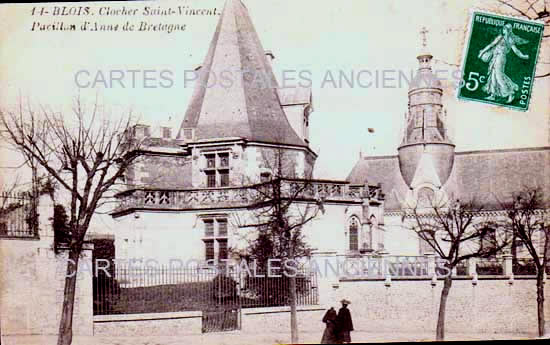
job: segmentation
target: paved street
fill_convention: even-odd
[[[180,337],[167,336],[163,337],[76,337],[72,345],[169,345],[196,344],[237,345],[284,344],[289,341],[290,336],[285,334],[245,334],[241,332],[228,332],[224,333],[218,333]],[[353,342],[388,342],[411,341],[429,341],[434,340],[434,334],[381,333],[352,332],[352,338]],[[477,335],[471,334],[466,335],[462,334],[451,333],[447,335],[447,340],[491,340],[536,338],[535,334],[481,334]],[[2,338],[2,345],[56,345],[56,336],[8,336]],[[300,343],[319,343],[322,334],[302,333],[300,339]]]

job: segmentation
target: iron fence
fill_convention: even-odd
[[[476,273],[480,275],[504,275],[504,267],[503,269],[504,261],[501,259],[494,258],[492,259],[481,259],[476,264]],[[512,269],[514,275],[536,275],[537,271],[535,264],[532,258],[518,258],[512,261]],[[466,260],[457,265],[457,276],[464,276],[468,275],[468,261]],[[545,273],[550,274],[550,265],[547,265]]]
[[[38,236],[38,227],[37,220],[38,216],[37,211],[37,205],[33,197],[28,193],[20,193],[0,192],[0,237],[34,238]]]
[[[514,261],[512,267],[514,276],[515,275],[536,275],[537,273],[537,269],[534,260],[531,258],[519,258]],[[550,275],[550,265],[546,265],[546,273]]]
[[[94,297],[94,315],[117,314],[150,313],[189,311],[224,311],[240,308],[286,306],[290,300],[290,279],[284,276],[273,277],[260,273],[250,275],[242,271],[229,271],[210,268],[175,268],[166,266],[143,268],[123,267],[117,266],[108,273],[98,269],[98,274],[94,279],[93,289]],[[297,305],[313,305],[318,304],[317,278],[315,274],[303,271],[296,274]]]
[[[481,258],[477,263],[476,267],[476,271],[478,275],[503,275],[503,264],[502,259],[496,258]]]
[[[275,276],[270,276],[264,272],[260,272],[253,275],[241,275],[241,285],[240,295],[243,308],[254,307],[263,307],[286,306],[290,305],[290,295],[291,291],[290,286],[290,277],[285,275]],[[312,272],[301,270],[295,275],[296,287],[296,305],[314,305],[318,304],[318,296],[317,275]]]

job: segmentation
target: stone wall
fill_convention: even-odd
[[[57,334],[62,306],[67,258],[67,251],[62,251],[56,255],[53,250],[53,233],[49,219],[53,214],[53,209],[48,197],[43,197],[39,203],[40,225],[39,229],[40,239],[0,239],[0,324],[2,335],[31,334]],[[79,272],[77,281],[73,322],[73,335],[91,335],[93,331],[93,287],[91,270],[92,246],[87,244],[79,261]]]
[[[119,315],[103,315],[94,317],[94,336],[152,336],[179,335],[183,336],[201,334],[202,330],[202,312],[198,311],[188,312],[162,313]],[[289,333],[290,317],[289,307],[275,307],[271,308],[254,308],[242,309],[241,316],[241,331],[245,333],[257,333],[259,329],[264,333]],[[317,306],[298,306],[298,324],[300,331],[322,333],[324,325],[321,321],[324,314],[324,309]]]
[[[263,333],[286,333],[290,334],[290,307],[277,307],[275,308],[264,308],[242,309],[242,331],[248,333],[255,333],[261,331]],[[317,306],[298,306],[297,310],[298,328],[301,332],[312,332],[322,334],[325,325],[321,321],[325,312],[324,308]]]
[[[94,336],[145,336],[156,335],[160,336],[173,335],[186,335],[201,334],[202,324],[202,313],[198,311],[191,312],[161,313],[121,315],[99,315],[94,317]]]
[[[394,278],[389,287],[383,279],[355,280],[344,280],[334,281],[320,291],[326,297],[319,306],[298,306],[298,323],[300,332],[322,334],[324,325],[321,321],[326,309],[331,306],[338,308],[340,299],[345,298],[352,300],[350,307],[356,332],[377,333],[430,333],[435,331],[439,301],[442,285],[441,279],[433,288],[431,280],[418,278]],[[473,334],[523,334],[533,336],[537,328],[536,312],[535,279],[518,276],[511,284],[508,278],[491,276],[480,278],[475,286],[469,278],[456,278],[451,289],[447,306],[446,329],[448,333]],[[201,311],[193,312],[153,314],[96,316],[94,320],[94,334],[103,336],[116,335],[128,336],[135,335],[192,335],[201,333]],[[289,334],[290,315],[288,307],[242,309],[241,318],[242,333],[255,333],[259,330],[265,334]],[[550,311],[547,302],[546,310],[547,316]]]
[[[394,279],[388,288],[383,280],[342,280],[333,287],[331,304],[337,308],[339,299],[345,298],[353,302],[350,306],[356,330],[370,332],[426,332],[435,331],[440,296],[443,283],[440,279],[433,288],[429,279]],[[446,328],[447,332],[476,333],[514,333],[535,334],[537,329],[536,284],[535,279],[515,279],[511,285],[508,278],[500,277],[480,277],[477,285],[473,285],[471,279],[454,279],[447,303]],[[546,316],[550,314],[550,304],[546,302],[545,309]],[[545,293],[547,301],[550,296],[550,292],[546,289]]]
[[[56,334],[58,330],[63,296],[66,266],[67,252],[63,251],[55,256],[51,247],[46,245],[40,240],[0,240],[0,259],[1,263],[0,274],[0,306],[2,335],[17,334]],[[93,301],[91,272],[84,271],[91,266],[91,256],[92,252],[91,247],[84,250],[83,255],[79,262],[79,270],[82,270],[78,277],[73,322],[73,332],[77,335],[88,335],[92,334]]]
[[[139,157],[133,165],[126,172],[128,185],[145,188],[160,188],[173,189],[191,187],[192,183],[191,178],[191,158],[179,155],[159,154],[145,154]]]

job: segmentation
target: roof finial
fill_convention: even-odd
[[[425,51],[426,51],[427,47],[427,35],[429,32],[425,26],[424,25],[420,31],[420,33],[422,37],[422,50]]]
[[[422,70],[426,70],[431,69],[430,63],[432,58],[432,55],[428,52],[427,45],[427,34],[429,33],[428,29],[424,26],[420,29],[420,33],[422,40],[422,47],[420,52],[417,58],[419,62],[419,69]]]

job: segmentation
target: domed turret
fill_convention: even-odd
[[[452,170],[454,159],[454,145],[449,138],[446,127],[446,114],[442,102],[443,91],[441,82],[432,71],[431,65],[432,55],[426,52],[424,43],[424,51],[418,55],[419,67],[416,75],[411,82],[408,94],[409,100],[408,111],[405,117],[405,128],[402,142],[398,149],[399,163],[402,176],[409,187],[414,188],[413,181],[423,180],[416,174],[421,174],[427,171],[435,170],[437,177],[433,183],[438,188],[445,184]],[[421,160],[433,164],[433,169],[419,168],[419,163],[424,154],[429,154],[430,159]]]
[[[419,62],[419,67],[417,73],[410,83],[409,88],[409,93],[419,89],[442,89],[442,85],[440,80],[437,77],[432,71],[431,66],[432,55],[428,53],[422,53],[416,57]]]

